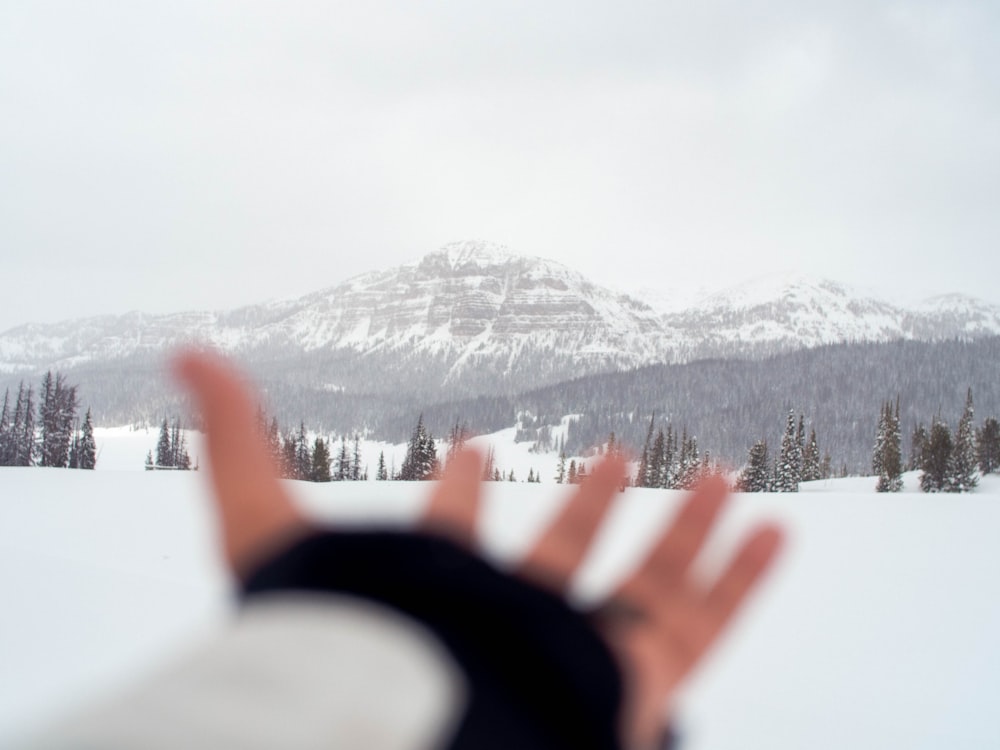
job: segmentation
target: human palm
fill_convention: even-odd
[[[669,528],[657,538],[646,558],[594,614],[595,621],[621,666],[627,690],[622,730],[626,744],[637,749],[652,746],[660,732],[669,702],[676,688],[706,653],[775,557],[781,541],[781,531],[770,524],[759,527],[744,540],[732,560],[714,582],[706,585],[696,580],[690,569],[725,503],[729,491],[724,481],[718,477],[705,479],[687,499]],[[272,553],[310,530],[310,524],[299,512],[279,480],[269,452],[256,432],[253,394],[234,368],[215,354],[189,352],[176,358],[175,371],[180,381],[190,390],[205,420],[212,481],[225,559],[237,576],[245,576]],[[619,492],[626,467],[620,458],[607,458],[581,484],[520,563],[517,574],[560,594],[566,591]],[[481,457],[468,450],[453,457],[433,492],[421,520],[422,526],[474,549],[476,524],[481,510]]]

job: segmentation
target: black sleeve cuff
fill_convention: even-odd
[[[275,590],[299,590],[354,595],[391,607],[424,624],[445,644],[465,673],[469,688],[469,705],[450,747],[463,750],[550,750],[561,748],[579,750],[620,748],[618,724],[623,685],[614,658],[590,622],[555,595],[501,571],[445,539],[434,536],[382,531],[350,532],[317,532],[276,555],[249,576],[242,589],[244,598]]]

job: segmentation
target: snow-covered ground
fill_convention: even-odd
[[[873,493],[873,479],[832,480],[808,485],[800,495],[739,495],[702,561],[707,570],[719,562],[735,536],[757,518],[778,518],[792,537],[778,569],[721,646],[682,694],[675,714],[688,750],[788,750],[1000,747],[1000,725],[994,716],[1000,691],[1000,560],[1000,477],[987,477],[976,494],[927,496],[914,491],[915,476],[907,476],[907,492],[892,497]],[[41,469],[0,469],[0,721],[0,746],[8,746],[13,736],[88,699],[120,687],[217,628],[230,613],[229,583],[214,554],[212,521],[201,473],[143,472],[142,461],[157,432],[131,434],[124,430],[99,432],[100,472]],[[501,483],[486,485],[488,504],[481,531],[488,553],[503,561],[517,557],[568,489],[551,484],[555,458],[527,453],[527,445],[497,444],[498,463],[524,477],[531,460],[547,482],[540,485]],[[628,567],[675,509],[680,493],[631,489],[623,495],[576,585],[579,599],[594,598]],[[406,523],[417,514],[429,485],[379,482],[318,484],[289,483],[308,511],[336,523]]]

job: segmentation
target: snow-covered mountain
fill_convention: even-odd
[[[0,372],[12,376],[52,368],[110,372],[153,361],[175,345],[194,340],[210,343],[243,359],[266,378],[308,388],[353,392],[430,393],[442,386],[464,394],[507,392],[590,373],[711,356],[756,355],[834,342],[969,337],[1000,333],[1000,308],[956,293],[937,297],[908,309],[851,290],[841,284],[800,276],[768,277],[715,294],[679,311],[661,312],[637,297],[608,290],[558,262],[514,255],[505,248],[480,241],[449,244],[414,263],[366,274],[298,299],[256,305],[225,312],[193,312],[156,316],[133,313],[45,325],[25,325],[0,334]]]

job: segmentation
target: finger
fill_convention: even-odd
[[[665,585],[682,579],[707,538],[728,497],[728,485],[722,477],[710,476],[701,481],[683,505],[668,529],[655,544],[644,561],[619,590],[629,592],[631,596],[644,596],[662,589]]]
[[[706,608],[714,632],[718,633],[732,618],[753,588],[760,582],[779,552],[783,539],[783,534],[778,527],[765,524],[752,533],[723,573],[709,591],[705,600]]]
[[[540,581],[553,589],[560,590],[565,587],[582,561],[591,543],[623,481],[625,467],[623,459],[611,456],[600,463],[579,488],[522,563],[521,574]]]
[[[480,511],[482,458],[476,450],[466,449],[455,454],[448,462],[441,478],[432,494],[421,523],[427,529],[441,533],[471,548],[474,540],[476,524]]]
[[[188,389],[205,421],[207,433],[206,439],[214,497],[221,524],[225,555],[232,569],[239,574],[246,573],[261,556],[292,530],[305,524],[278,480],[273,460],[256,428],[254,400],[238,372],[219,355],[205,352],[186,351],[173,360],[173,370],[180,383]]]

